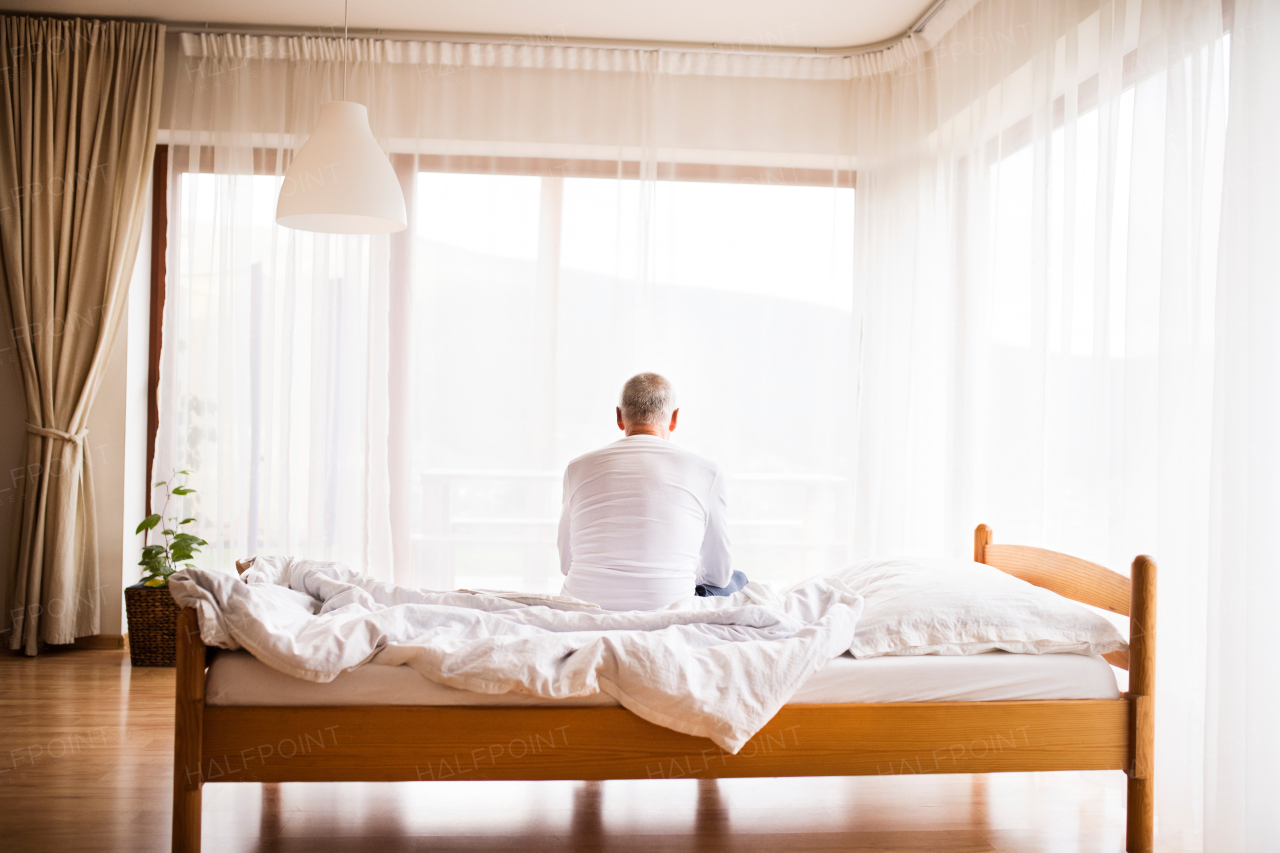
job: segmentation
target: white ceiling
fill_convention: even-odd
[[[932,0],[642,0],[428,0],[355,0],[350,9],[351,28],[512,35],[545,39],[566,38],[709,43],[744,46],[839,47],[872,44],[899,36],[929,8]],[[168,21],[281,26],[303,30],[342,26],[344,0],[68,0],[2,0],[7,10],[37,13],[138,18]]]

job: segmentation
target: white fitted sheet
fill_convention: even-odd
[[[836,658],[812,676],[791,699],[789,704],[1020,700],[1043,699],[1116,699],[1120,695],[1112,668],[1102,657],[1071,654],[1025,655],[996,652],[967,656],[891,656],[857,660],[847,654]],[[407,705],[462,706],[617,706],[615,699],[602,693],[573,699],[555,700],[515,693],[482,694],[433,683],[408,666],[365,665],[320,685],[277,672],[244,651],[219,652],[211,665],[206,686],[206,703],[211,705],[262,706]]]

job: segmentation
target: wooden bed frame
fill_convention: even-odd
[[[1144,555],[1133,560],[1131,579],[1089,562],[1040,548],[992,544],[991,529],[980,524],[975,532],[974,559],[1075,600],[1130,617],[1130,650],[1106,656],[1112,664],[1129,670],[1129,692],[1121,699],[787,705],[736,755],[728,755],[709,741],[656,726],[619,707],[489,707],[383,706],[302,707],[212,706],[205,704],[206,655],[194,609],[183,609],[178,622],[172,851],[198,853],[201,843],[201,787],[205,781],[409,781],[451,779],[572,780],[809,776],[1071,770],[1124,770],[1128,776],[1127,851],[1151,853],[1153,842],[1153,713],[1156,563]]]

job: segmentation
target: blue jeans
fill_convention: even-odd
[[[695,585],[695,596],[699,597],[722,596],[729,596],[740,590],[748,583],[748,579],[743,572],[735,570],[732,574],[730,581],[725,587],[718,587],[702,584]]]

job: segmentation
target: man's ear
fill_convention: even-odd
[[[677,422],[679,411],[677,407],[672,413],[672,414],[668,431],[671,432],[675,430],[677,426]]]
[[[623,420],[621,408],[616,406],[616,415],[617,425],[619,429],[625,431],[625,425]]]

